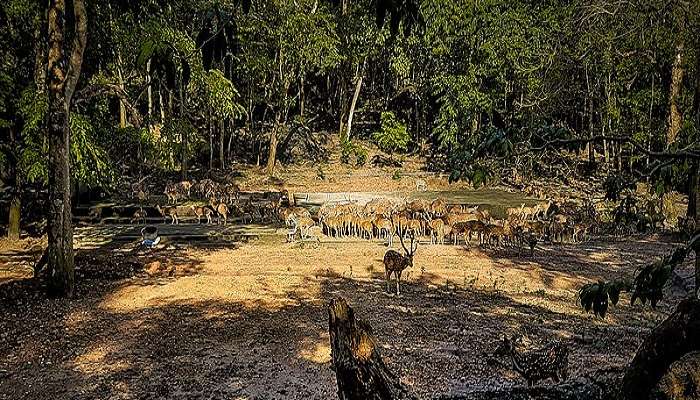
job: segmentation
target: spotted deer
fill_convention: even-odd
[[[517,350],[515,346],[516,336],[510,339],[505,336],[493,354],[498,357],[509,357],[512,362],[512,368],[526,379],[528,386],[532,386],[542,380],[550,378],[556,383],[566,380],[568,375],[568,361],[569,349],[567,345],[561,342],[557,342],[551,343],[540,349],[529,352],[522,353]]]
[[[431,237],[431,244],[444,244],[445,232],[445,224],[443,220],[439,218],[429,220],[428,226],[429,225]]]
[[[163,216],[164,220],[164,222],[167,222],[167,217],[171,218],[171,224],[179,224],[179,221],[177,213],[177,207],[171,206],[161,207],[160,205],[156,205],[156,210]]]
[[[201,218],[204,217],[207,219],[207,223],[210,224],[212,223],[212,219],[213,211],[212,209],[206,206],[197,206],[191,205],[190,207],[197,218],[198,223],[201,223]]]
[[[396,294],[400,296],[400,280],[402,272],[407,268],[413,266],[413,258],[418,245],[417,241],[414,248],[415,235],[412,231],[409,235],[410,239],[410,250],[405,247],[402,235],[399,235],[400,242],[406,254],[403,255],[394,250],[388,250],[384,256],[383,261],[385,268],[386,283],[387,287],[387,292],[390,292],[389,283],[390,285],[391,274],[395,275],[396,281]]]
[[[213,205],[215,212],[216,210],[217,216],[217,224],[220,224],[222,219],[223,219],[223,224],[226,225],[229,213],[229,209],[227,205],[224,203],[219,203],[214,205]]]

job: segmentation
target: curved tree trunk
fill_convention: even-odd
[[[332,300],[329,306],[329,329],[332,360],[332,365],[336,373],[338,388],[338,396],[340,400],[376,400],[417,399],[385,365],[379,352],[376,341],[369,325],[356,319],[353,310],[344,299]]]
[[[695,351],[700,351],[700,299],[687,299],[680,303],[674,312],[663,322],[653,330],[640,347],[628,369],[623,380],[621,391],[622,398],[632,400],[648,399],[654,388],[672,364],[688,353]]]
[[[87,40],[87,24],[84,0],[73,0],[73,10],[75,18],[75,31],[71,57],[67,60],[65,56],[65,17],[66,7],[65,0],[50,0],[48,16],[48,31],[49,45],[48,60],[49,98],[48,121],[49,156],[48,164],[49,176],[48,243],[48,264],[51,272],[47,273],[47,288],[50,294],[72,296],[74,288],[74,261],[71,213],[70,132],[70,108],[71,100],[77,84],[82,65],[83,55]]]

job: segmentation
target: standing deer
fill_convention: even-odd
[[[177,207],[170,207],[172,206],[164,207],[160,207],[160,205],[156,205],[156,209],[164,218],[164,222],[167,222],[167,218],[169,217],[172,219],[171,224],[179,224],[179,221],[177,213]]]
[[[201,218],[204,217],[207,219],[207,223],[210,224],[212,223],[212,218],[213,210],[210,208],[206,206],[199,206],[191,205],[190,207],[197,218],[198,223],[201,223]]]
[[[222,219],[223,219],[223,224],[226,225],[229,213],[229,211],[228,206],[224,203],[220,203],[216,205],[215,204],[214,208],[217,214],[217,224],[220,224]]]
[[[396,278],[396,294],[400,296],[400,280],[402,272],[407,268],[413,266],[413,258],[418,245],[417,241],[414,248],[414,242],[415,234],[413,231],[409,234],[410,240],[410,250],[405,247],[402,235],[399,235],[400,242],[406,254],[405,256],[394,250],[388,250],[384,256],[383,261],[385,268],[385,272],[387,288],[387,292],[390,292],[389,282],[393,273]]]

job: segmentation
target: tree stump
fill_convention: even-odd
[[[681,359],[671,364],[667,372],[660,380],[651,397],[656,400],[688,400],[700,398],[700,352],[691,352],[680,358]]]
[[[652,391],[668,371],[672,364],[688,353],[700,351],[700,299],[688,299],[681,302],[672,314],[649,334],[639,349],[628,369],[623,380],[621,391],[621,398],[633,400],[649,399]]]
[[[335,370],[338,387],[338,396],[340,400],[380,400],[417,399],[386,366],[380,354],[370,326],[366,323],[355,318],[354,311],[343,298],[330,301],[329,310],[329,330],[333,369]]]

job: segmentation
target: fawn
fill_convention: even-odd
[[[532,386],[541,380],[552,378],[555,384],[567,379],[569,349],[567,345],[561,342],[557,342],[551,343],[540,349],[524,353],[519,352],[515,347],[516,336],[509,340],[505,335],[494,353],[495,356],[503,356],[510,357],[512,362],[512,368],[527,380],[528,386]]]
[[[399,235],[400,242],[406,254],[405,256],[394,250],[388,250],[384,256],[383,261],[385,268],[386,283],[387,287],[387,292],[390,292],[389,282],[392,274],[394,274],[396,278],[396,294],[400,296],[400,280],[402,272],[407,268],[413,266],[413,258],[418,245],[417,241],[414,248],[414,242],[415,234],[412,230],[409,235],[411,240],[410,245],[410,250],[406,248],[403,239],[403,235]]]

